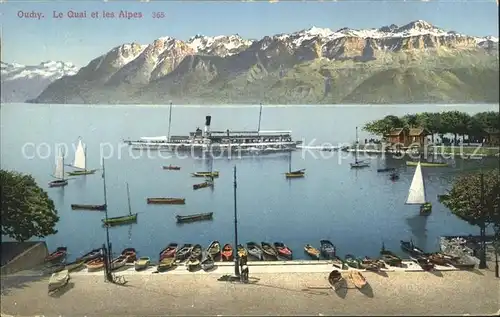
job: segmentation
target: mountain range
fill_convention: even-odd
[[[402,26],[393,25],[363,30],[344,28],[336,31],[314,27],[289,34],[279,34],[256,40],[244,39],[238,35],[212,37],[197,35],[185,41],[169,37],[160,38],[149,44],[127,43],[114,48],[107,53],[92,60],[75,74],[69,73],[51,83],[40,95],[30,101],[37,103],[68,103],[163,104],[171,101],[177,104],[243,103],[304,104],[373,103],[466,103],[470,102],[499,103],[499,80],[498,37],[475,37],[441,29],[425,21],[417,20]]]
[[[1,103],[12,102],[25,102],[26,100],[35,98],[43,92],[50,83],[64,76],[71,76],[77,74],[78,68],[74,65],[70,63],[58,61],[43,62],[38,65],[28,66],[17,64],[10,64],[1,62]]]

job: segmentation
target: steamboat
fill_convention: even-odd
[[[303,141],[294,141],[290,131],[266,131],[260,130],[261,114],[259,117],[259,128],[255,131],[211,131],[210,127],[211,123],[211,116],[206,116],[204,131],[198,127],[194,132],[190,132],[188,136],[174,136],[142,137],[137,141],[127,140],[123,141],[135,150],[142,150],[147,149],[171,151],[228,152],[251,152],[255,153],[268,152],[283,152],[295,150]],[[170,129],[170,119],[169,121],[169,131]]]

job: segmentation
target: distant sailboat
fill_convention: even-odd
[[[354,163],[350,163],[351,168],[359,168],[368,167],[370,163],[362,161],[358,161],[358,150],[359,142],[358,131],[358,127],[356,127],[356,140],[355,157],[355,161]]]
[[[431,213],[432,209],[432,204],[426,201],[425,186],[422,173],[420,162],[418,162],[409,190],[407,199],[406,204],[415,204],[420,205],[420,214],[427,215]]]
[[[87,170],[86,165],[86,150],[81,140],[82,139],[79,139],[77,148],[75,152],[74,164],[71,166],[77,169],[71,172],[68,172],[68,175],[74,176],[83,175],[94,174],[97,169]]]
[[[55,176],[56,180],[49,182],[49,187],[62,187],[67,185],[68,184],[68,180],[64,178],[64,154],[59,148],[59,153],[57,158],[56,160],[56,164],[55,171],[53,176],[54,178]]]
[[[289,170],[286,174],[285,172],[285,176],[287,179],[292,178],[301,178],[305,176],[305,169],[303,169],[292,171],[291,169],[291,165],[292,153],[290,150],[289,163]]]

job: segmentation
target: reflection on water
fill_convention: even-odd
[[[428,216],[422,216],[419,214],[405,219],[407,223],[414,238],[414,243],[421,248],[425,248],[427,245],[427,232],[426,225],[427,227]]]

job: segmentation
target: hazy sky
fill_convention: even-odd
[[[256,1],[250,2],[228,1],[223,2],[207,1],[203,2],[187,1],[152,1],[148,3],[141,3],[137,1],[90,1],[32,2],[10,0],[0,4],[2,31],[2,61],[32,65],[48,60],[59,60],[72,62],[79,66],[84,66],[92,59],[123,43],[135,42],[146,44],[162,36],[170,36],[184,40],[196,34],[202,34],[211,36],[237,33],[243,37],[259,39],[266,35],[298,31],[313,26],[330,28],[336,30],[343,27],[358,28],[370,28],[393,24],[402,25],[414,20],[425,20],[442,28],[472,35],[481,36],[491,35],[498,36],[498,6],[495,0],[471,1],[405,1],[401,0],[387,1],[364,1],[348,0],[336,2],[326,1],[309,1],[272,3]],[[116,13],[122,10],[142,13],[142,18],[130,19],[102,18],[102,10]],[[35,12],[43,14],[43,19],[18,17],[20,10],[26,13]],[[87,11],[87,18],[68,18],[66,14],[70,11]],[[53,18],[53,11],[62,12],[65,18],[61,19]],[[163,12],[166,18],[152,18],[155,12]],[[91,18],[92,11],[98,11],[99,18]]]

